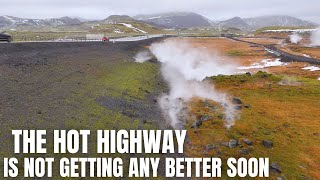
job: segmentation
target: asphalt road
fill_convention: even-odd
[[[277,57],[281,58],[281,61],[288,62],[304,62],[312,64],[320,64],[320,60],[315,58],[300,56],[288,53],[283,51],[279,49],[273,45],[265,45],[253,42],[242,40],[237,38],[229,37],[227,38],[237,41],[243,42],[254,45],[260,46],[264,48],[265,48],[266,51],[272,54]]]

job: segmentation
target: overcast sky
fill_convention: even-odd
[[[79,17],[89,19],[103,19],[112,14],[124,14],[131,15],[157,13],[179,11],[192,11],[203,15],[212,20],[222,20],[236,16],[245,17],[251,17],[265,15],[289,15],[308,20],[314,21],[320,23],[320,0],[269,0],[265,1],[261,0],[1,0],[0,5],[0,15],[7,15],[31,18],[45,18],[66,16]]]

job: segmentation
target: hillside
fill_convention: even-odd
[[[219,27],[232,28],[236,28],[242,30],[247,30],[251,28],[244,20],[239,17],[235,17],[224,21],[222,21],[217,24]]]
[[[80,20],[76,18],[64,17],[59,18],[43,19],[34,19],[22,18],[10,16],[0,16],[0,29],[7,29],[26,28],[37,28],[50,27],[74,25],[80,24],[81,22]]]
[[[312,22],[307,21],[293,17],[289,16],[279,16],[275,15],[273,16],[264,16],[249,18],[245,18],[235,17],[224,21],[220,21],[217,25],[221,27],[236,28],[243,30],[256,30],[261,28],[275,26],[288,27],[312,27],[316,26],[316,24]]]
[[[304,26],[308,27],[310,26],[314,26],[317,24],[308,21],[302,20],[301,19],[289,16],[262,16],[258,17],[252,18],[247,18],[243,19],[246,23],[252,27],[252,28],[257,29],[270,26],[295,26],[299,27]]]
[[[86,28],[87,29],[91,32],[113,33],[120,34],[129,33],[142,34],[155,33],[159,33],[163,32],[160,29],[153,26],[147,23],[140,21],[134,19],[129,16],[125,15],[112,15],[107,18],[99,21],[92,21],[83,23],[81,26]]]
[[[189,12],[177,12],[173,13],[154,14],[150,15],[139,15],[134,17],[134,19],[140,20],[149,23],[154,24],[160,27],[171,28],[182,28],[203,27],[207,27],[212,25],[213,24],[210,20],[203,16],[195,13]]]

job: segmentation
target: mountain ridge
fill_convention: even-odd
[[[205,27],[212,26],[213,22],[207,18],[199,14],[191,12],[173,12],[169,13],[163,13],[144,15],[139,15],[132,17],[135,19],[149,23],[156,24],[156,25],[168,28],[184,28],[201,27]]]
[[[243,18],[243,19],[247,24],[256,29],[258,29],[270,26],[302,26],[300,27],[307,26],[305,27],[311,26],[315,26],[318,24],[308,21],[304,20],[294,17],[286,15],[270,15],[266,16],[260,16],[252,18]]]
[[[90,25],[109,24],[131,22],[135,22],[146,23],[152,26],[163,29],[183,29],[197,27],[201,28],[206,27],[233,28],[239,29],[243,31],[251,31],[266,27],[275,26],[286,26],[313,27],[318,24],[312,22],[303,20],[295,17],[284,15],[277,15],[261,16],[249,18],[234,17],[226,20],[215,22],[199,14],[191,12],[172,12],[170,13],[165,13],[151,14],[139,15],[131,17],[127,15],[111,15],[104,19],[100,20],[90,20],[84,21],[77,18],[72,18],[67,16],[58,18],[38,19],[22,18],[11,16],[0,16],[0,29],[14,29],[18,28],[21,29],[29,27],[33,27],[37,29],[55,27],[63,26],[68,27],[80,27],[85,24]]]
[[[0,29],[7,28],[14,29],[18,27],[24,27],[29,26],[36,27],[41,28],[39,27],[51,26],[56,27],[54,26],[69,25],[74,25],[81,24],[81,22],[79,19],[66,16],[59,18],[38,19],[33,19],[16,17],[12,16],[4,15],[6,16],[0,16]]]

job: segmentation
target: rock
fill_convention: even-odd
[[[218,157],[223,155],[223,152],[219,151],[216,151],[216,156],[218,156]]]
[[[243,106],[246,108],[251,108],[251,105],[247,104]]]
[[[229,147],[229,143],[227,142],[222,142],[221,145],[224,146]]]
[[[218,148],[216,145],[212,144],[208,144],[206,147],[207,152],[208,151]]]
[[[203,122],[208,120],[212,117],[208,115],[207,115],[203,115],[200,120]]]
[[[228,144],[229,149],[230,148],[234,148],[238,145],[237,140],[233,139],[231,139]]]
[[[235,97],[232,99],[232,103],[235,104],[242,104],[242,102],[240,98]]]
[[[267,78],[269,76],[267,74],[263,74],[259,76],[262,78]]]
[[[314,136],[320,136],[320,133],[313,133]]]
[[[37,111],[37,114],[41,115],[43,113],[40,111],[41,110]]]
[[[205,100],[203,103],[205,107],[209,107],[210,105],[211,104],[207,101],[209,100]]]
[[[207,156],[208,154],[207,150],[204,150],[203,153],[204,156]]]
[[[194,123],[193,124],[191,127],[192,128],[198,128],[202,125],[202,121],[197,121]]]
[[[242,106],[235,106],[234,109],[237,110],[241,110],[242,108]]]
[[[284,176],[280,176],[276,178],[278,179],[276,180],[285,180]]]
[[[186,135],[185,142],[187,144],[191,143],[190,142],[190,139],[188,135]]]
[[[244,149],[240,149],[239,152],[240,154],[247,155],[251,152],[251,149],[243,148]]]
[[[273,146],[273,142],[269,140],[263,140],[262,143],[264,147],[268,148],[272,148]]]
[[[269,168],[271,172],[273,172],[281,174],[282,172],[280,165],[278,163],[272,162]]]
[[[243,141],[248,145],[252,146],[253,144],[253,142],[247,138],[246,137]]]
[[[251,73],[249,72],[244,73],[249,76],[251,76]]]
[[[303,174],[299,174],[301,175],[298,175],[297,179],[309,180],[313,180],[313,179]]]
[[[303,169],[307,169],[307,167],[305,165],[301,164],[298,166]]]

